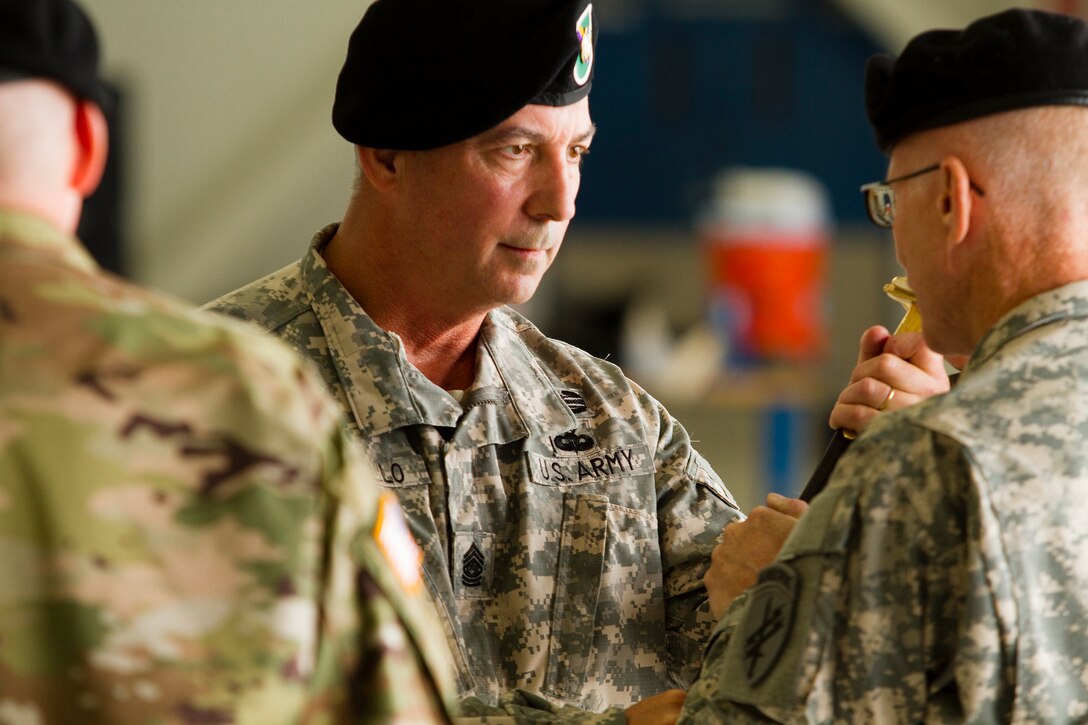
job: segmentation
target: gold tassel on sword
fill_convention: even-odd
[[[857,434],[853,431],[838,429],[834,434],[817,467],[802,491],[799,497],[806,502],[811,501],[826,485],[839,458],[845,451]],[[917,305],[917,299],[906,276],[897,276],[883,286],[883,291],[891,298],[903,306],[906,313],[895,330],[895,334],[906,332],[917,332],[922,330],[922,320]]]
[[[887,296],[904,306],[905,314],[895,330],[895,335],[904,332],[920,332],[922,328],[922,322],[920,313],[917,307],[917,299],[906,276],[897,276],[883,286],[883,290]]]

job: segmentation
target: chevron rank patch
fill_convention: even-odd
[[[489,532],[455,532],[454,539],[452,582],[454,589],[454,596],[458,599],[485,599],[491,597],[494,573],[494,534]]]

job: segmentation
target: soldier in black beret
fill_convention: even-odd
[[[694,679],[701,648],[714,623],[700,579],[721,529],[740,515],[732,498],[675,418],[613,365],[547,336],[507,305],[528,301],[558,251],[574,212],[582,162],[594,137],[588,101],[597,61],[598,15],[589,0],[376,0],[351,35],[333,106],[332,125],[353,147],[358,169],[354,192],[342,221],[320,231],[302,260],[212,303],[212,309],[259,323],[316,361],[344,405],[351,430],[365,443],[423,549],[427,586],[443,617],[460,672],[463,714],[507,714],[544,721],[638,722],[677,711],[683,688]]]
[[[1088,60],[1088,23],[1070,15],[1015,9],[980,19],[962,30],[934,30],[915,37],[898,57],[883,55],[870,59],[865,76],[866,104],[879,147],[889,153],[888,179],[861,187],[870,216],[881,227],[890,228],[922,313],[925,340],[938,353],[969,358],[958,382],[949,392],[880,418],[853,443],[758,584],[732,603],[709,646],[700,679],[687,695],[682,722],[1073,722],[1088,717],[1088,631],[1088,399]]]

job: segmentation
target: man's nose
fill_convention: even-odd
[[[575,215],[575,202],[580,183],[580,165],[575,161],[558,155],[539,160],[534,171],[534,189],[527,202],[526,212],[535,219],[560,222],[569,221]]]

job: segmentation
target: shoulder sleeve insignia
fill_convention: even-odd
[[[796,572],[785,564],[774,564],[761,572],[759,582],[752,591],[743,620],[738,628],[737,637],[743,648],[744,668],[749,685],[754,687],[760,683],[771,673],[781,657],[789,640],[794,616],[794,608],[798,589]]]
[[[397,579],[406,591],[413,596],[420,594],[422,586],[422,553],[411,535],[395,496],[384,492],[380,498],[377,519],[374,530],[374,538]]]

